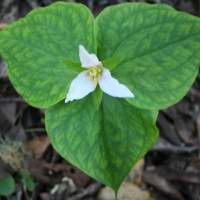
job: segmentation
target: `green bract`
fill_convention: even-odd
[[[46,117],[46,129],[54,147],[64,158],[91,176],[114,189],[116,193],[121,183],[134,164],[155,144],[158,136],[158,131],[155,125],[158,110],[178,102],[186,93],[191,86],[197,74],[200,61],[200,20],[187,14],[178,12],[166,5],[150,5],[143,3],[128,3],[106,8],[95,20],[88,8],[80,4],[58,2],[46,8],[37,8],[24,18],[10,25],[0,32],[0,52],[9,65],[8,70],[9,78],[16,89],[31,106],[47,108]],[[83,45],[89,53],[94,53],[102,63],[104,67],[110,70],[113,77],[129,88],[136,97],[123,99],[111,97],[104,93],[98,86],[94,92],[81,100],[76,100],[65,104],[64,100],[69,89],[70,84],[79,73],[85,69],[81,67],[78,50],[79,45]]]

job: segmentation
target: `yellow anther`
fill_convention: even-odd
[[[95,86],[97,85],[99,80],[101,76],[102,70],[99,66],[94,66],[94,67],[84,71],[86,72],[84,73],[88,73],[89,75],[89,79],[92,80],[93,78]]]
[[[89,70],[85,70],[85,73],[89,73],[90,72],[90,68]]]

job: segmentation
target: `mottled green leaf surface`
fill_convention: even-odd
[[[125,85],[135,94],[135,98],[127,100],[132,104],[138,107],[146,109],[160,109],[165,108],[179,101],[184,96],[191,86],[194,81],[197,74],[200,61],[200,19],[184,13],[179,13],[170,7],[164,4],[156,5],[152,5],[141,3],[131,4],[123,4],[107,8],[96,18],[96,27],[98,50],[98,56],[100,60],[103,60],[119,56],[123,53],[126,57],[119,64],[116,68],[112,70],[112,75]]]
[[[48,134],[55,149],[66,159],[92,177],[105,184],[117,191],[121,183],[127,174],[136,162],[146,154],[149,149],[155,144],[158,136],[158,131],[155,125],[155,117],[158,112],[139,109],[133,106],[123,99],[111,97],[105,94],[103,96],[102,102],[98,110],[95,107],[92,95],[91,93],[90,95],[78,101],[75,101],[65,104],[61,102],[54,106],[47,109],[45,123]]]
[[[8,74],[12,83],[16,89],[30,105],[37,107],[48,107],[56,103],[65,98],[71,81],[76,77],[78,73],[72,70],[60,61],[59,56],[75,62],[80,62],[78,52],[79,44],[84,45],[87,50],[96,54],[96,47],[93,30],[94,28],[94,19],[90,11],[85,6],[78,4],[60,2],[45,8],[38,8],[34,10],[23,19],[21,19],[9,26],[0,32],[0,52],[5,60],[8,62]]]
[[[11,195],[14,191],[15,189],[15,182],[13,177],[11,176],[13,175],[8,174],[7,176],[3,177],[0,178],[0,195],[7,196]]]

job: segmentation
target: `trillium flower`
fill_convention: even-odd
[[[111,96],[124,98],[125,97],[134,97],[134,94],[124,85],[119,83],[117,79],[113,78],[109,70],[103,67],[102,63],[100,62],[95,54],[89,54],[86,50],[82,45],[79,45],[79,55],[81,63],[83,68],[87,68],[85,70],[78,74],[78,75],[72,82],[65,100],[65,103],[72,101],[76,99],[81,99],[83,98],[91,92],[93,92],[98,83],[102,91]]]

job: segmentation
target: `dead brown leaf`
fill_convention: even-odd
[[[191,145],[196,145],[195,141],[192,139],[188,133],[189,131],[187,129],[185,122],[184,123],[183,119],[180,118],[176,120],[175,119],[174,124],[176,129],[179,136],[184,142],[185,143]]]
[[[181,143],[181,141],[177,135],[177,134],[173,125],[170,123],[168,121],[162,113],[160,112],[157,119],[157,123],[160,130],[160,132],[161,136],[162,136],[168,140],[173,144],[180,145]]]
[[[164,114],[172,120],[174,120],[178,118],[178,115],[177,110],[175,106],[172,106],[163,110],[162,111]]]
[[[0,30],[1,30],[7,26],[9,25],[5,23],[1,23],[0,26]]]
[[[199,168],[200,170],[200,157],[197,157],[196,159],[190,162],[189,166],[196,167],[194,168]]]
[[[48,200],[50,195],[49,193],[45,192],[41,193],[39,195],[42,200]]]
[[[62,175],[65,176],[69,177],[69,178],[73,179],[74,183],[78,186],[83,187],[85,187],[91,178],[87,175],[74,166],[70,164],[59,164],[51,165],[53,164],[44,163],[43,166],[49,169],[54,171],[55,172],[62,172]]]
[[[36,157],[37,158],[41,158],[50,144],[50,140],[49,140],[48,136],[41,136],[34,138],[34,139],[29,142],[28,141],[27,147],[28,149],[32,149],[34,154]]]
[[[184,200],[184,198],[175,185],[172,184],[166,180],[162,177],[157,174],[152,172],[153,171],[145,171],[143,175],[143,181],[153,186],[167,194],[169,196],[177,200]]]
[[[30,172],[34,172],[39,174],[43,174],[47,173],[47,169],[43,166],[43,162],[40,161],[30,156],[27,156],[26,158],[28,165],[28,169]]]

